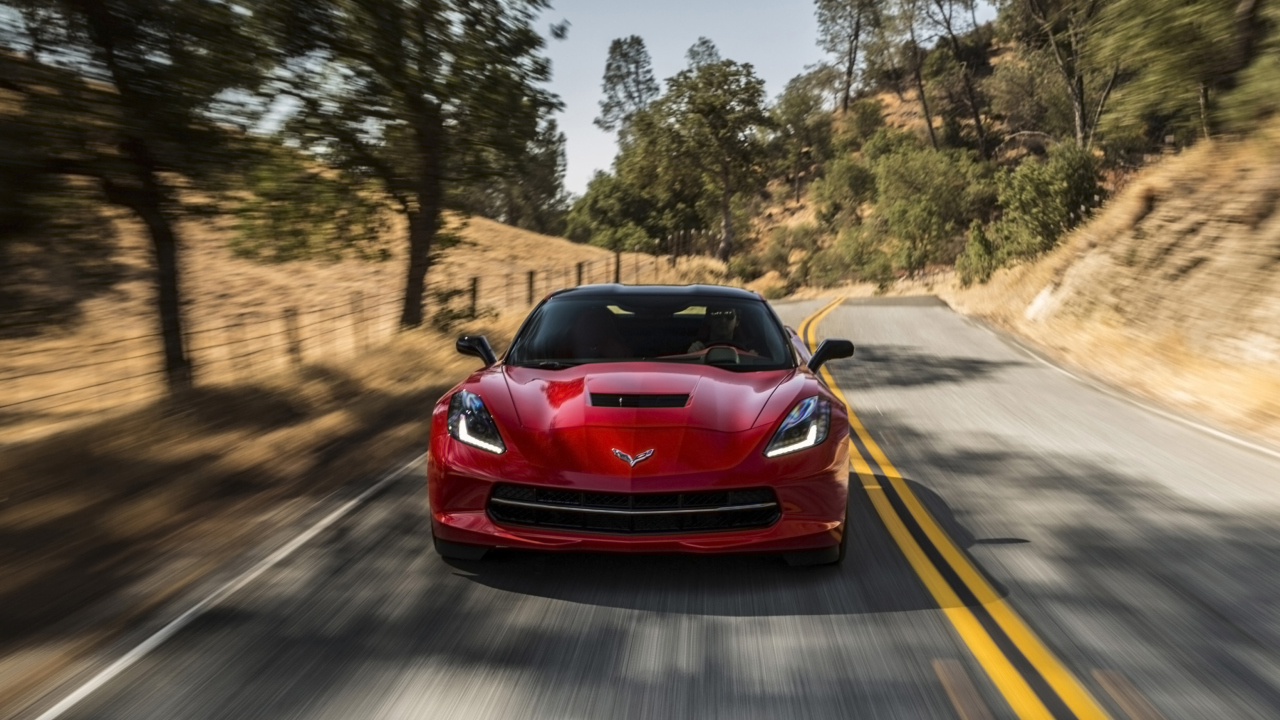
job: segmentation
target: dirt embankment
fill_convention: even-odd
[[[1280,443],[1280,125],[1246,139],[1205,143],[1143,171],[1090,222],[1069,236],[1058,249],[1037,262],[999,271],[987,285],[962,290],[951,280],[937,288],[958,310],[981,316],[1034,341],[1062,359],[1118,385],[1269,440]]]

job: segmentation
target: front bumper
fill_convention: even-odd
[[[761,473],[720,473],[712,477],[672,477],[663,489],[669,493],[768,487],[775,491],[779,512],[777,520],[765,527],[722,529],[703,532],[685,530],[675,533],[622,534],[578,529],[535,527],[501,522],[488,509],[494,486],[509,482],[504,478],[489,477],[477,472],[453,468],[429,459],[427,471],[433,531],[440,540],[467,545],[553,551],[597,551],[635,553],[663,553],[793,552],[828,548],[839,544],[847,511],[848,486],[847,443],[839,442],[834,457],[803,474],[780,477],[761,477]],[[558,490],[573,489],[600,492],[617,491],[616,479],[553,477],[542,483],[526,476],[520,482]]]

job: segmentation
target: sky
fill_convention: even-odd
[[[609,170],[616,150],[615,135],[599,130],[592,122],[598,114],[603,72],[611,40],[635,34],[643,38],[653,62],[654,73],[660,84],[686,66],[685,51],[703,35],[713,40],[723,58],[753,64],[757,75],[765,81],[770,100],[780,94],[788,80],[825,58],[816,44],[817,28],[812,0],[552,0],[553,8],[543,14],[543,25],[566,19],[572,24],[566,41],[550,40],[546,51],[552,62],[553,77],[549,89],[559,95],[566,107],[556,118],[567,137],[567,168],[565,184],[569,192],[582,193],[596,170]]]

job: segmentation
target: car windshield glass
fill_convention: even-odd
[[[735,370],[762,370],[794,367],[794,360],[779,323],[764,302],[752,299],[680,297],[654,295],[575,297],[552,298],[534,312],[514,342],[507,360],[508,364],[558,369],[584,363],[650,361],[716,365]]]

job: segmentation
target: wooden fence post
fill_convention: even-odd
[[[296,369],[302,365],[302,346],[299,334],[297,309],[293,307],[286,307],[283,314],[286,331],[286,350],[290,364]]]
[[[351,310],[356,354],[363,354],[367,349],[368,343],[365,312],[364,308],[363,293],[359,291],[354,291],[351,296]]]
[[[613,282],[616,284],[621,282],[621,251],[615,251],[614,264],[614,275]]]
[[[534,294],[535,272],[534,270],[529,270],[527,274],[527,305],[531,307],[534,303]]]
[[[580,261],[576,263],[576,282],[577,286],[581,286],[583,282],[584,262]]]
[[[470,283],[470,316],[472,320],[478,317],[478,301],[479,277],[472,277]]]
[[[233,380],[240,381],[245,375],[244,371],[247,354],[242,352],[244,343],[243,314],[238,314],[228,328],[228,338],[227,342],[230,371]]]

